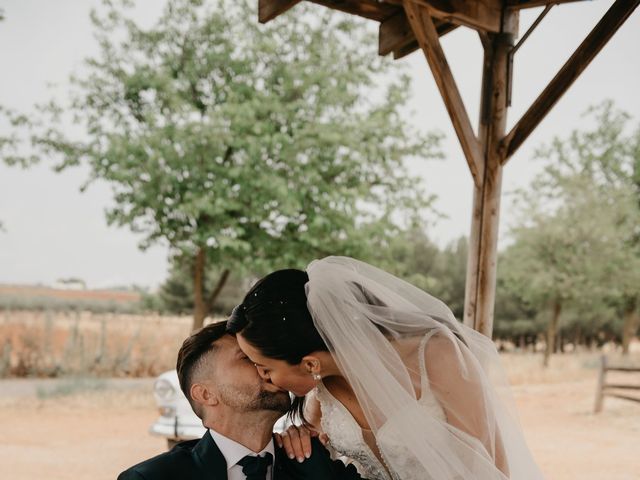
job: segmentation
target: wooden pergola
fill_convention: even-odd
[[[496,278],[497,249],[502,176],[503,167],[555,104],[636,8],[640,0],[616,0],[601,19],[509,132],[505,132],[512,87],[513,56],[518,49],[554,5],[583,0],[312,0],[306,1],[379,22],[379,55],[392,54],[397,60],[419,49],[423,51],[449,114],[473,179],[473,204],[465,294],[464,323],[488,336],[492,336]],[[439,37],[459,27],[468,27],[478,32],[484,51],[479,126],[476,135],[440,42]],[[259,22],[268,22],[297,4],[302,0],[259,0]],[[546,7],[517,43],[520,9]]]

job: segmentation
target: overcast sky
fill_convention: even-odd
[[[87,172],[79,168],[55,175],[46,164],[25,171],[0,165],[0,218],[7,232],[0,233],[0,283],[50,283],[61,277],[81,277],[92,287],[134,284],[156,286],[165,278],[167,267],[167,248],[161,245],[142,252],[137,247],[140,238],[127,230],[106,226],[103,209],[112,202],[109,187],[96,183],[84,193],[78,192]],[[0,23],[0,104],[27,112],[33,104],[49,97],[48,84],[57,83],[63,90],[69,74],[78,69],[83,59],[96,52],[88,16],[90,8],[99,4],[97,0],[0,0],[6,19]],[[584,124],[581,115],[588,106],[610,98],[638,120],[640,113],[640,11],[636,11],[510,161],[504,173],[501,243],[505,242],[507,227],[512,219],[508,192],[526,184],[540,167],[531,157],[535,147]],[[411,173],[425,179],[427,190],[438,195],[437,208],[449,217],[433,226],[430,236],[441,245],[469,232],[471,205],[471,181],[465,161],[442,101],[422,53],[417,52],[398,62],[407,64],[413,80],[410,116],[420,130],[441,130],[447,136],[443,146],[447,159],[439,162],[410,161]],[[513,125],[613,2],[596,0],[556,6],[515,56],[513,106],[509,112],[509,127]],[[476,124],[478,114],[482,53],[476,32],[461,28],[444,37],[442,42],[472,120]],[[152,21],[164,2],[160,0],[138,0],[137,14],[144,23]],[[533,9],[521,13],[522,34],[542,9]],[[0,119],[0,129],[7,124]]]

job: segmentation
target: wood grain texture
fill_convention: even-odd
[[[478,0],[474,1],[458,0],[412,0],[418,4],[427,7],[431,16],[434,18],[458,25],[463,25],[481,31],[497,33],[501,31],[502,9],[503,9],[501,0]]]
[[[380,22],[392,16],[399,11],[399,6],[388,3],[381,3],[375,0],[308,0],[312,3],[318,4],[333,9]]]
[[[497,271],[497,246],[499,230],[500,208],[503,170],[500,143],[506,128],[508,106],[506,97],[508,77],[506,68],[509,52],[513,45],[513,36],[509,34],[496,34],[488,33],[482,39],[484,52],[481,97],[481,103],[478,136],[483,152],[483,174],[481,183],[474,186],[472,217],[465,293],[464,323],[489,337],[492,337]],[[506,20],[517,25],[519,16],[516,10],[506,14],[514,17]]]
[[[396,60],[420,48],[405,13],[401,8],[397,13],[380,23],[379,32],[379,55],[383,56],[393,52]],[[458,27],[457,26],[437,19],[434,23],[439,36],[443,36]]]

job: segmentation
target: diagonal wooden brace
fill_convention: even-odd
[[[640,0],[617,0],[610,8],[556,75],[502,141],[503,165],[509,159],[528,137],[572,84],[586,68],[604,46],[640,3]]]
[[[418,42],[425,55],[443,99],[466,158],[473,179],[476,186],[480,186],[483,178],[484,153],[472,127],[468,114],[443,50],[440,44],[438,34],[433,21],[427,9],[408,0],[404,0],[403,5],[411,27]]]

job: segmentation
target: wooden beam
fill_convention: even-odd
[[[383,56],[400,49],[410,44],[415,44],[416,40],[415,36],[404,11],[400,10],[396,14],[380,23],[379,30],[379,44],[378,51],[379,55]]]
[[[640,0],[617,0],[602,18],[529,108],[502,141],[503,157],[504,164],[523,143],[561,97],[585,69],[640,3]]]
[[[452,23],[442,22],[434,22],[439,37],[441,37],[458,28],[458,25],[450,24]]]
[[[266,23],[285,12],[301,1],[299,0],[259,0],[258,9],[258,18],[260,23]]]
[[[398,49],[393,52],[393,56],[395,60],[402,58],[420,49],[420,47],[416,39],[413,42],[405,46]],[[457,26],[450,24],[443,24],[438,30],[439,36],[442,36],[457,28]]]
[[[483,172],[483,153],[474,132],[461,96],[443,50],[440,44],[437,32],[434,24],[426,9],[409,0],[405,0],[404,5],[406,14],[416,38],[425,55],[443,99],[466,158],[475,185],[480,185]]]
[[[506,29],[511,32],[511,26],[502,24],[502,0],[478,0],[474,1],[460,0],[412,0],[416,3],[428,7],[430,15],[434,18],[457,25],[463,25],[481,31],[497,33]]]
[[[393,56],[394,60],[397,60],[403,58],[408,55],[416,51],[421,49],[416,39],[415,41],[394,51]]]
[[[543,6],[560,4],[567,3],[574,3],[578,1],[587,1],[585,0],[507,0],[505,5],[509,8],[518,9],[531,8]]]
[[[403,9],[399,9],[397,13],[381,22],[379,29],[379,55],[383,56],[392,52],[396,53],[402,51],[406,52],[401,56],[403,56],[420,48],[405,13]],[[452,24],[437,20],[434,23],[440,37],[457,28]],[[400,58],[396,55],[395,58]]]
[[[399,6],[387,3],[382,3],[375,0],[309,0],[310,2],[328,7],[329,8],[380,22],[395,14],[400,8]]]

